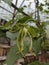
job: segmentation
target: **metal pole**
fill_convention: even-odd
[[[39,1],[38,0],[34,0],[35,2],[36,11],[35,15],[37,20],[37,26],[40,27],[40,19],[39,10],[37,9],[39,4]]]
[[[1,6],[0,7],[1,8],[10,13],[13,14],[12,12]]]

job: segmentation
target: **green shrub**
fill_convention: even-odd
[[[36,62],[33,62],[27,65],[49,65],[49,63],[43,63],[38,61],[34,61]]]

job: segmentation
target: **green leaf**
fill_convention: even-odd
[[[25,5],[22,7],[26,8],[28,6]]]
[[[29,48],[30,44],[28,40],[26,40],[24,44],[24,49],[23,52],[25,56],[29,51]]]
[[[29,19],[31,18],[27,16],[24,16],[24,17],[18,20],[17,22],[20,23],[24,23]]]
[[[5,29],[9,29],[10,27],[11,21],[13,20],[11,20],[7,22],[4,26]]]
[[[46,22],[41,22],[41,26],[42,28],[47,26],[48,24],[49,26],[49,21],[44,21]]]
[[[40,6],[44,6],[43,2],[42,4],[41,2]]]
[[[49,12],[49,10],[44,10],[44,11],[47,15]]]
[[[24,23],[33,22],[37,22],[37,21],[33,19],[33,18],[28,16],[24,16],[24,17],[18,20],[17,23],[22,23],[20,24]]]
[[[16,47],[16,45],[12,47],[11,48],[9,53],[8,54],[7,58],[6,62],[7,60],[7,65],[14,65],[14,64],[16,60],[16,52],[18,51]]]
[[[33,41],[33,47],[36,54],[38,54],[39,51],[40,53],[41,49],[42,38],[38,38],[34,40]]]
[[[15,60],[16,61],[21,58],[22,58],[22,57],[16,45],[15,45],[13,46],[12,46],[9,53],[8,52],[6,63],[7,61],[7,65],[14,65],[15,64]],[[19,53],[18,54],[18,52],[19,52]]]
[[[19,8],[19,12],[22,12],[23,10],[23,8]]]
[[[34,37],[38,36],[39,32],[39,29],[32,26],[26,28],[28,29],[28,30],[32,36],[33,37]]]
[[[7,31],[6,34],[7,37],[13,40],[15,40],[17,37],[18,33],[16,31],[15,33]]]
[[[43,7],[41,5],[37,7],[41,12],[43,9]]]
[[[46,1],[46,5],[49,6],[49,3],[47,2]]]

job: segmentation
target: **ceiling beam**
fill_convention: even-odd
[[[2,6],[0,6],[0,8],[1,8],[10,13],[13,14],[13,13]]]

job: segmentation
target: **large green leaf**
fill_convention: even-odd
[[[6,61],[7,62],[7,65],[14,65],[15,61],[21,58],[22,56],[17,47],[17,46],[15,45],[11,47],[10,52],[8,53],[8,55],[7,55],[7,60]],[[19,53],[18,52],[19,52]],[[17,53],[18,53],[18,54]]]
[[[14,63],[16,60],[16,50],[17,52],[16,46],[12,46],[14,47],[11,47],[9,54],[8,52],[7,61],[7,65],[14,65]]]
[[[12,40],[15,40],[17,37],[18,33],[16,31],[15,33],[7,31],[6,34],[6,36]]]
[[[25,56],[29,51],[30,42],[29,38],[26,38],[25,41],[24,45],[24,49],[23,52]]]
[[[38,39],[33,40],[33,46],[35,53],[39,54],[37,53],[40,52],[41,48],[42,38],[38,38],[40,39],[36,38]]]

